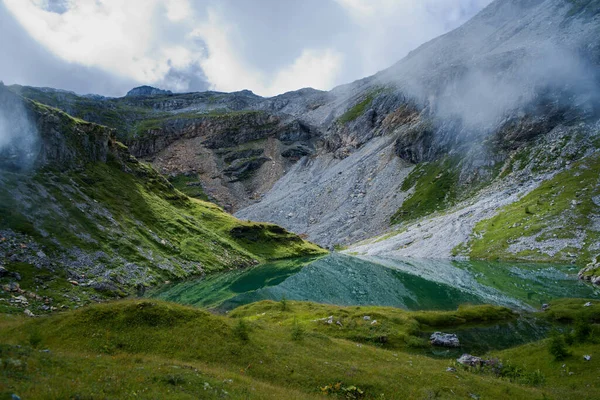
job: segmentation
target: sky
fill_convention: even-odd
[[[371,75],[392,65],[418,46],[459,26],[492,1],[485,0],[0,0],[0,80],[7,84],[55,87],[83,94],[94,93],[109,96],[122,96],[133,87],[146,84],[178,92],[213,90],[229,92],[248,89],[259,95],[271,96],[306,87],[324,90]]]

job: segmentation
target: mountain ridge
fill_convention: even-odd
[[[216,202],[241,218],[274,222],[327,247],[344,246],[384,234],[404,238],[403,229],[421,232],[413,241],[410,236],[386,247],[403,255],[420,254],[432,257],[477,256],[465,250],[480,219],[435,220],[440,224],[462,224],[460,242],[450,249],[441,245],[442,237],[431,240],[418,222],[453,209],[458,216],[469,213],[460,210],[479,199],[488,207],[478,218],[491,218],[507,199],[514,203],[575,162],[591,158],[597,143],[600,98],[594,90],[599,84],[600,45],[597,1],[543,0],[523,2],[496,0],[461,27],[420,46],[393,66],[372,76],[324,92],[306,88],[265,99],[246,91],[232,93],[206,92],[112,99],[98,102],[89,99],[52,96],[28,87],[12,87],[13,91],[60,108],[80,118],[110,126],[135,155],[150,162],[183,190]],[[551,251],[552,255],[536,254],[542,247],[534,242],[519,255],[501,255],[532,260],[571,261],[571,257]],[[591,247],[576,261],[583,264],[596,251]],[[595,237],[597,231],[581,227],[587,236]],[[597,211],[592,207],[586,209],[593,221]]]

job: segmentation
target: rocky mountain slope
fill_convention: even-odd
[[[345,246],[376,236],[350,250],[371,255],[390,252],[400,256],[522,259],[587,263],[600,251],[598,163],[600,103],[600,3],[596,0],[497,0],[460,28],[421,46],[392,67],[373,76],[324,92],[307,88],[266,99],[247,91],[174,94],[143,88],[124,98],[111,99],[46,89],[13,86],[10,90],[89,121],[110,126],[135,155],[149,161],[185,193],[216,202],[240,218],[277,223],[324,246]]]
[[[0,119],[3,125],[2,137],[9,140],[2,144],[0,156],[0,283],[7,284],[2,299],[10,293],[25,295],[21,300],[30,304],[34,312],[56,306],[80,304],[88,300],[123,294],[171,279],[204,274],[212,271],[254,265],[265,260],[323,253],[324,251],[275,225],[239,221],[214,204],[190,198],[179,191],[149,165],[138,161],[125,146],[116,140],[114,130],[75,118],[57,109],[22,98],[0,85]],[[64,298],[55,298],[62,291]]]
[[[278,222],[323,244],[348,244],[386,229],[384,222],[397,225],[384,235],[353,247],[349,251],[370,254],[391,252],[398,256],[446,258],[450,256],[587,262],[599,251],[598,160],[600,102],[598,97],[600,53],[600,3],[557,0],[519,1],[497,0],[461,28],[421,46],[397,64],[375,76],[332,91],[347,98],[347,102],[334,106],[333,120],[322,120],[325,128],[321,155],[296,166],[262,201],[239,212],[238,216]],[[319,172],[311,171],[311,166],[329,157],[340,170],[338,179],[326,179],[335,168],[317,168]],[[388,160],[382,163],[397,169],[381,173],[373,160]],[[346,201],[318,201],[331,191]],[[358,168],[361,164],[370,174],[363,178],[346,165]],[[387,222],[374,219],[373,214],[392,217]],[[326,219],[310,219],[314,215],[327,215]],[[381,148],[373,145],[379,141],[387,143]]]

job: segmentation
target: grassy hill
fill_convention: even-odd
[[[89,399],[112,398],[161,398],[306,399],[327,397],[353,399],[445,398],[580,399],[598,398],[600,391],[596,378],[599,370],[594,355],[589,363],[582,354],[596,354],[600,348],[592,336],[568,346],[569,356],[563,360],[554,360],[547,340],[489,354],[504,365],[501,369],[463,368],[452,359],[432,358],[420,354],[417,342],[420,332],[438,329],[452,330],[466,325],[495,323],[516,317],[508,310],[491,306],[465,307],[453,312],[410,312],[380,307],[338,307],[295,302],[262,302],[243,307],[228,316],[213,315],[201,310],[158,301],[129,300],[89,306],[83,309],[35,319],[5,315],[0,320],[0,376],[0,393],[6,397],[14,393],[26,398],[72,398]],[[550,305],[556,312],[538,318],[572,320],[581,312],[581,301],[564,300]],[[402,339],[404,343],[368,340],[373,335],[385,335],[383,331]],[[598,321],[595,303],[587,312],[588,321]],[[325,322],[330,314],[344,326]],[[364,314],[377,319],[376,325],[363,319]]]
[[[63,112],[3,91],[3,102],[22,102],[26,116],[38,130],[39,147],[33,171],[4,170],[0,175],[0,263],[8,272],[0,275],[0,283],[16,282],[30,299],[33,312],[41,311],[44,304],[55,307],[76,305],[107,296],[124,295],[138,289],[168,280],[233,268],[241,268],[269,260],[325,253],[322,249],[275,225],[238,220],[214,204],[187,197],[150,166],[132,157],[127,148],[115,139],[113,130],[74,118]],[[9,298],[9,292],[1,292],[0,297]],[[0,309],[6,309],[5,303],[0,303]]]

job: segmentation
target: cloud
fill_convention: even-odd
[[[36,40],[61,58],[69,62],[74,62],[87,66],[95,66],[121,76],[140,81],[157,81],[169,71],[168,61],[181,65],[191,61],[191,50],[184,46],[175,46],[168,42],[158,47],[154,46],[158,32],[154,28],[153,23],[159,2],[155,0],[120,0],[110,1],[82,0],[71,3],[71,7],[63,13],[56,13],[39,7],[36,0],[5,0],[6,4],[18,20],[32,36]]]
[[[391,0],[335,0],[351,18],[356,28],[347,41],[354,44],[353,52],[360,55],[357,59],[361,65],[360,74],[369,75],[388,67],[403,57],[410,51],[422,44],[459,26],[493,0],[405,0],[401,1]]]
[[[15,170],[25,170],[30,168],[33,164],[39,151],[39,134],[35,125],[30,119],[22,103],[14,100],[14,95],[11,94],[7,95],[7,90],[0,84],[0,168]]]
[[[43,46],[30,37],[24,29],[5,8],[4,4],[0,0],[0,51],[2,55],[0,59],[0,79],[7,83],[18,83],[36,86],[46,86],[71,90],[81,93],[99,93],[107,95],[120,96],[132,87],[140,84],[136,81],[117,77],[96,67],[89,67],[74,63],[70,63],[61,59],[50,52]]]
[[[261,95],[272,95],[307,86],[324,89],[369,75],[391,65],[420,44],[457,26],[487,4],[490,0],[305,0],[301,2],[216,0],[0,0],[32,39],[57,59],[69,64],[100,71],[118,81],[158,85],[178,92],[210,88],[222,91],[250,89]],[[110,92],[100,89],[102,95]]]
[[[343,58],[341,54],[331,49],[305,49],[290,63],[281,67],[277,72],[272,75],[266,74],[240,57],[235,45],[235,28],[215,9],[210,9],[208,13],[209,17],[207,21],[192,32],[191,36],[203,40],[209,50],[207,55],[200,60],[200,64],[208,80],[215,89],[223,91],[234,91],[244,89],[250,89],[262,95],[269,96],[296,89],[309,86],[319,89],[328,89],[335,83]]]
[[[270,86],[270,93],[276,94],[304,87],[311,87],[319,89],[329,89],[335,81],[342,66],[343,59],[343,55],[331,49],[320,50],[306,49],[302,53],[293,63],[278,73]]]

